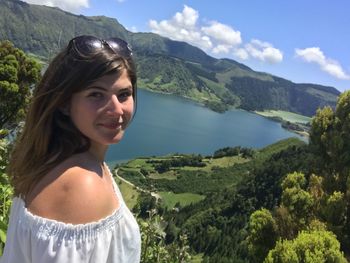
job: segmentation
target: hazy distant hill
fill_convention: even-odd
[[[56,8],[29,4],[15,0],[0,0],[0,40],[9,39],[18,47],[26,51],[46,59],[51,57],[73,37],[82,34],[89,34],[104,38],[115,36],[121,37],[131,43],[137,57],[139,78],[139,86],[157,91],[167,92],[190,98],[205,104],[215,110],[222,111],[234,106],[249,110],[278,109],[294,112],[309,116],[314,114],[317,108],[326,105],[334,107],[339,93],[335,88],[312,84],[297,84],[285,79],[261,72],[257,72],[242,64],[230,59],[215,59],[199,49],[186,43],[171,40],[152,33],[133,33],[128,31],[115,19],[102,16],[90,17],[72,14]]]

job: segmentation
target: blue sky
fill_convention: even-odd
[[[332,86],[341,91],[350,89],[350,0],[336,0],[331,2],[324,0],[291,0],[287,1],[275,0],[256,1],[248,0],[220,0],[216,1],[194,0],[170,1],[150,0],[27,0],[25,2],[55,6],[68,11],[89,16],[102,15],[115,18],[130,31],[137,32],[153,32],[177,40],[185,41],[204,50],[207,54],[219,58],[231,58],[248,66],[255,70],[266,72],[285,78],[297,83],[313,83]]]

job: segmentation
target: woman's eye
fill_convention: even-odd
[[[132,91],[127,91],[125,92],[124,92],[118,95],[118,99],[122,101],[127,99],[128,97],[132,96]]]
[[[95,98],[102,98],[103,96],[104,95],[100,92],[92,92],[88,94],[88,97]]]

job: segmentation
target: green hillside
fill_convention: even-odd
[[[190,155],[174,155],[134,159],[119,166],[118,174],[142,189],[159,194],[160,198],[157,205],[155,201],[148,198],[138,200],[141,204],[138,213],[143,214],[143,209],[157,209],[163,216],[168,225],[165,230],[169,244],[173,242],[172,237],[186,232],[193,254],[204,254],[205,261],[198,262],[231,262],[230,259],[235,258],[239,262],[248,262],[247,247],[244,242],[247,237],[247,225],[250,214],[259,207],[272,207],[279,202],[281,193],[280,184],[286,173],[296,170],[305,170],[308,165],[308,155],[305,143],[295,138],[290,138],[273,144],[258,150],[240,147],[228,147],[218,150],[210,156]]]

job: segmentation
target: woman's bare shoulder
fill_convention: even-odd
[[[47,174],[43,179],[34,189],[33,193],[27,204],[29,211],[36,215],[47,218],[52,219],[66,223],[76,224],[80,224],[97,221],[102,218],[104,218],[113,213],[117,206],[112,189],[106,180],[103,175],[103,171],[99,166],[89,163],[82,162],[77,156],[73,156],[60,164]]]

